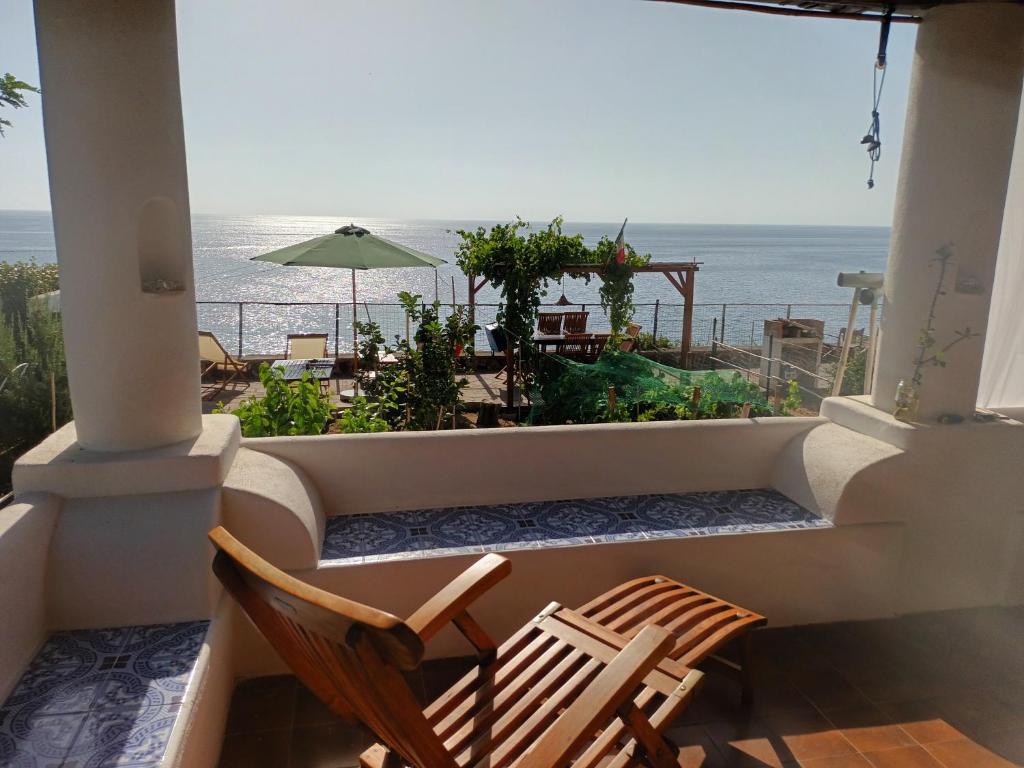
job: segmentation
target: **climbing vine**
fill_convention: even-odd
[[[456,261],[465,274],[486,278],[502,296],[496,320],[515,341],[532,338],[537,314],[549,281],[559,278],[565,265],[591,263],[591,253],[584,244],[582,234],[568,235],[562,233],[563,218],[557,217],[544,229],[523,235],[520,231],[529,229],[529,224],[520,218],[511,223],[495,225],[488,232],[483,226],[474,231],[458,230],[461,241],[456,252]],[[527,352],[531,345],[522,345]]]
[[[636,253],[632,246],[626,243],[625,248],[625,258],[621,264],[616,258],[616,244],[605,235],[590,253],[590,263],[603,266],[603,270],[599,275],[601,284],[599,290],[602,308],[608,315],[613,335],[620,336],[633,317],[635,309],[633,302],[634,288],[633,279],[636,269],[649,263],[650,255],[641,256]]]

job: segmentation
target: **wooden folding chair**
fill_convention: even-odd
[[[660,735],[690,703],[702,674],[664,656],[674,646],[670,631],[654,626],[644,627],[629,641],[585,616],[552,603],[498,648],[466,608],[511,571],[510,561],[493,553],[480,559],[406,620],[315,588],[276,569],[219,527],[209,533],[217,552],[212,566],[219,579],[302,682],[336,714],[362,722],[381,739],[359,758],[362,768],[451,768],[488,767],[544,768],[647,765],[657,768],[677,768],[677,750]],[[420,667],[426,642],[451,621],[478,651],[479,664],[425,709],[420,706],[401,673]]]
[[[626,582],[594,599],[578,609],[579,614],[626,639],[632,638],[649,625],[656,625],[669,630],[677,640],[669,656],[686,667],[700,667],[706,671],[722,673],[740,683],[742,693],[741,704],[748,705],[752,702],[753,690],[750,665],[751,661],[750,631],[767,623],[766,617],[664,576],[649,576]],[[730,644],[735,644],[737,652],[734,659],[727,658],[718,652]]]
[[[626,338],[619,343],[619,351],[630,352],[636,352],[638,345],[638,339],[642,326],[632,322],[628,324],[626,332]]]
[[[222,377],[219,389],[215,390],[213,394],[221,391],[239,375],[246,371],[245,363],[235,358],[226,350],[213,333],[205,331],[198,331],[199,353],[201,368],[201,377],[211,373],[220,373]]]
[[[566,335],[573,334],[585,333],[587,329],[587,321],[589,316],[589,312],[567,312],[563,313],[563,321],[562,325],[563,331]]]
[[[305,333],[301,334],[288,334],[286,342],[285,359],[322,359],[327,358],[328,334],[322,333]]]

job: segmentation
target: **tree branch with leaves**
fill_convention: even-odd
[[[17,78],[9,72],[0,77],[0,107],[9,107],[15,109],[26,108],[28,104],[23,93],[40,93],[38,88]],[[10,120],[0,117],[0,137],[5,136],[4,129],[13,126]]]

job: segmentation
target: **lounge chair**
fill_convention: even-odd
[[[589,316],[589,312],[565,312],[563,315],[562,329],[565,334],[574,334],[585,333],[587,328],[587,321]]]
[[[273,567],[219,526],[209,536],[217,550],[212,569],[232,596],[302,682],[337,715],[362,722],[381,739],[359,757],[362,768],[457,768],[468,765],[513,765],[517,768],[554,768],[564,766],[677,766],[677,749],[661,735],[692,700],[703,674],[669,655],[696,658],[700,649],[716,648],[724,637],[722,613],[742,610],[660,577],[630,582],[589,603],[578,613],[552,602],[499,648],[468,612],[468,606],[512,571],[510,562],[493,553],[477,561],[406,620],[318,589]],[[427,642],[450,621],[477,650],[479,664],[423,710],[402,674],[420,667]]]
[[[312,333],[310,334],[288,334],[286,344],[285,359],[327,359],[328,335],[321,333]]]
[[[220,387],[215,392],[221,391],[239,375],[246,371],[246,364],[235,358],[226,350],[213,333],[205,331],[198,331],[199,355],[201,366],[201,377],[211,373],[221,373]]]

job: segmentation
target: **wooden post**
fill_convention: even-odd
[[[49,375],[51,400],[51,418],[52,432],[56,432],[57,428],[57,406],[55,380],[55,374],[51,371]]]
[[[680,367],[685,369],[687,366],[691,343],[694,285],[695,272],[691,271],[688,275],[680,271],[679,278],[685,290],[683,294],[684,300],[683,324],[680,354]]]
[[[607,395],[608,409],[610,415],[615,411],[617,400],[617,395],[616,390],[614,386],[609,386]]]

